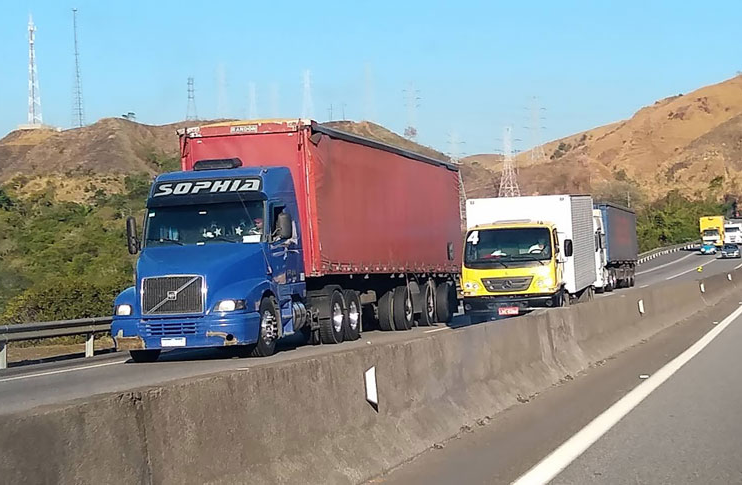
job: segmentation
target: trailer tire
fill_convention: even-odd
[[[357,292],[353,290],[345,290],[343,294],[347,310],[344,340],[349,341],[353,341],[359,339],[362,331],[362,317],[363,309]]]
[[[276,342],[278,338],[279,327],[281,324],[279,307],[276,298],[272,296],[267,296],[262,298],[259,309],[260,317],[260,324],[257,341],[256,343],[247,347],[248,352],[250,357],[268,357],[275,353]]]
[[[347,322],[347,312],[344,298],[341,290],[333,290],[328,301],[328,313],[329,317],[322,318],[320,321],[320,336],[323,344],[335,344],[343,342],[345,333],[345,329]]]
[[[148,349],[146,350],[131,350],[130,355],[133,361],[137,363],[155,362],[159,357],[161,353],[161,349]]]
[[[430,279],[424,284],[423,289],[421,314],[420,321],[420,325],[425,326],[433,326],[437,323],[436,300],[436,286],[434,280]]]
[[[457,300],[455,287],[448,281],[437,286],[436,291],[436,311],[438,319],[441,323],[449,323],[453,317],[456,308]]]
[[[414,306],[411,291],[407,285],[399,286],[394,289],[392,300],[393,316],[394,325],[396,330],[407,330],[411,329],[414,323]]]
[[[391,331],[395,330],[392,307],[393,299],[393,289],[384,293],[378,302],[378,316],[379,326],[382,331]]]

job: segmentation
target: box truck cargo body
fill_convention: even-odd
[[[519,311],[526,311],[532,307],[561,306],[586,292],[591,294],[596,277],[593,219],[593,204],[590,196],[574,195],[555,195],[551,196],[510,197],[467,200],[466,204],[467,230],[462,278],[465,303],[471,311],[490,311],[494,309],[502,313],[501,307],[517,307]],[[504,313],[516,311],[512,308]]]
[[[601,214],[603,234],[601,240],[601,246],[605,253],[605,267],[607,271],[608,278],[607,285],[603,287],[609,291],[614,288],[634,286],[636,265],[638,258],[638,243],[635,212],[630,209],[611,203],[598,203],[594,206]]]
[[[123,314],[116,316],[114,335],[122,348],[129,346],[140,359],[151,358],[166,344],[190,347],[234,345],[258,355],[271,354],[278,338],[299,331],[315,342],[335,343],[358,338],[363,325],[377,324],[384,330],[406,330],[416,323],[427,324],[449,320],[457,304],[454,280],[460,270],[461,247],[458,172],[454,165],[303,120],[270,120],[221,123],[180,131],[182,172],[162,175],[155,181],[148,200],[143,249],[138,262],[137,286],[132,294],[153,293],[139,302],[126,292],[116,301]],[[191,288],[186,283],[203,287],[203,304],[192,304],[188,312],[178,314],[176,299]],[[168,336],[179,340],[162,340],[160,335],[141,331],[155,325],[168,326]],[[191,334],[177,333],[185,325]],[[368,315],[378,315],[378,322],[372,322]],[[166,315],[161,310],[171,308],[175,309]],[[362,311],[371,304],[374,311]]]

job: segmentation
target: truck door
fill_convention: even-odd
[[[268,215],[270,223],[268,237],[273,280],[278,286],[278,295],[281,308],[291,299],[291,283],[294,283],[298,277],[297,267],[298,261],[298,254],[296,236],[296,230],[294,230],[294,235],[289,239],[280,239],[276,230],[277,227],[278,215],[286,210],[285,204],[277,202],[271,202],[268,208]]]

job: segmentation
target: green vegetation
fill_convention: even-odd
[[[125,191],[121,194],[107,194],[102,190],[94,190],[86,203],[64,202],[59,200],[52,186],[42,192],[29,195],[20,193],[21,184],[17,180],[0,189],[0,324],[106,315],[111,314],[113,298],[122,289],[132,284],[134,259],[126,251],[124,225],[127,216],[134,215],[140,220],[151,179],[146,175],[126,176],[124,183]]]

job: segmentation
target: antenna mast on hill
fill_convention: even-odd
[[[279,105],[279,85],[273,82],[270,86],[269,93],[270,115],[273,118],[278,118],[280,110]]]
[[[465,220],[466,222],[466,192],[465,187],[460,169],[461,167],[461,153],[459,150],[459,145],[466,143],[459,139],[458,133],[454,131],[449,136],[449,144],[451,147],[449,155],[452,163],[459,167],[458,173],[459,191],[459,200],[460,218],[462,227],[466,227]]]
[[[187,121],[194,121],[198,119],[196,104],[195,100],[194,77],[188,77],[187,84],[187,90],[188,96],[186,118]]]
[[[37,72],[35,49],[35,34],[36,28],[31,16],[29,14],[28,33],[29,48],[28,97],[28,111],[27,122],[30,127],[38,127],[42,125],[43,121],[42,117],[39,84]]]
[[[512,146],[511,127],[507,126],[504,130],[503,139],[503,153],[504,157],[503,168],[499,190],[498,197],[518,197],[521,195],[517,181],[517,176],[515,168],[515,162],[512,155]]]
[[[79,53],[77,29],[77,8],[72,8],[73,18],[73,30],[74,46],[75,68],[75,78],[73,92],[73,119],[72,121],[73,127],[81,127],[85,126],[84,113],[83,96],[81,78],[81,74],[79,58]]]
[[[248,118],[253,120],[258,118],[257,108],[256,91],[256,84],[253,82],[249,82],[249,103]]]
[[[404,130],[404,136],[410,140],[416,142],[418,133],[416,122],[417,109],[420,105],[419,101],[421,100],[420,91],[416,89],[413,83],[410,83],[408,88],[403,91],[405,98],[405,104],[407,111],[407,125]]]
[[[530,152],[530,159],[532,163],[541,163],[546,161],[546,156],[541,142],[540,131],[544,127],[540,125],[545,118],[542,116],[542,112],[546,109],[538,106],[538,98],[534,96],[531,101],[530,114],[531,119],[530,122],[531,140],[532,148]]]
[[[302,111],[302,119],[310,119],[313,117],[313,113],[314,109],[313,104],[311,90],[311,70],[305,70],[303,74],[303,88]]]

